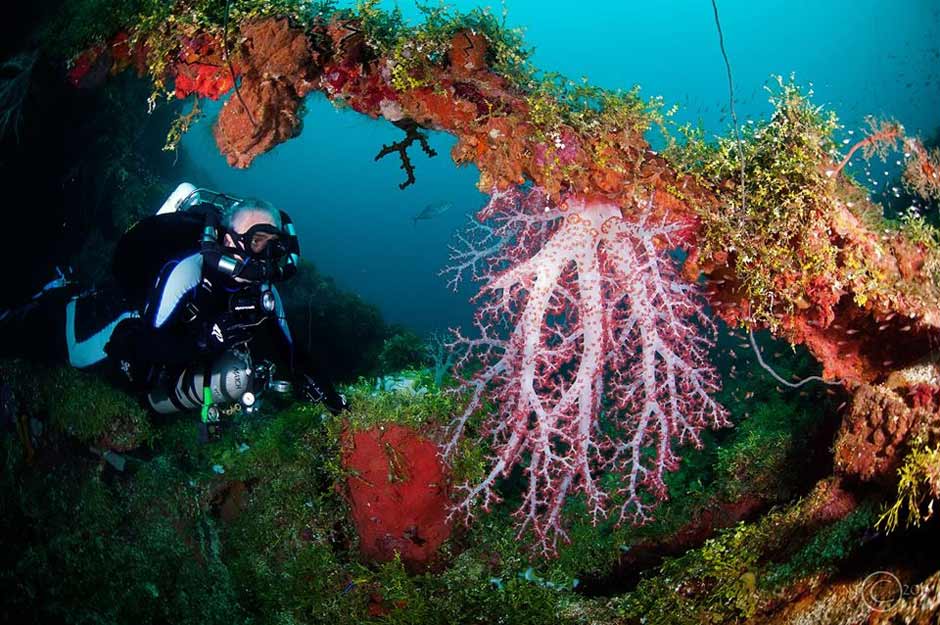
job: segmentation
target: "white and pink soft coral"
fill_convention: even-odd
[[[499,499],[494,483],[517,466],[524,466],[527,483],[522,505],[516,512],[521,532],[531,526],[543,550],[554,552],[559,537],[567,539],[561,517],[566,498],[581,492],[595,521],[606,516],[612,501],[617,501],[620,521],[645,522],[652,504],[667,497],[663,474],[678,467],[672,442],[699,444],[702,428],[728,426],[726,410],[711,397],[719,387],[719,376],[707,358],[715,330],[694,284],[682,279],[669,252],[684,227],[655,218],[652,201],[644,202],[626,220],[618,206],[569,198],[562,211],[538,189],[495,191],[475,224],[452,251],[451,285],[468,275],[483,282],[474,323],[480,336],[469,339],[457,332],[452,347],[461,351],[456,370],[471,398],[465,411],[455,419],[442,450],[446,459],[453,454],[469,419],[489,398],[498,410],[484,419],[481,434],[490,439],[493,456],[487,476],[478,484],[463,484],[457,510],[470,517],[475,502],[487,509]],[[622,476],[616,493],[604,492],[599,477],[608,472]]]

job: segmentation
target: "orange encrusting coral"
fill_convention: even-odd
[[[243,69],[243,81],[235,96],[225,103],[214,128],[214,134],[220,150],[232,167],[247,168],[256,157],[299,133],[301,122],[298,112],[303,98],[317,87],[317,56],[303,30],[291,26],[287,19],[250,22],[241,27],[241,36],[244,43],[238,51],[238,58]]]
[[[202,34],[184,42],[177,61],[173,66],[175,97],[182,100],[192,94],[216,100],[229,91],[234,85],[239,69],[233,64],[230,68],[226,62],[220,41],[206,34]]]

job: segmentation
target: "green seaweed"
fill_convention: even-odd
[[[131,396],[114,388],[95,375],[61,365],[51,367],[22,360],[5,360],[0,363],[0,376],[12,389],[22,416],[46,420],[54,431],[68,435],[85,444],[99,444],[120,449],[134,448],[147,442],[153,434],[146,413]]]
[[[0,586],[7,610],[15,610],[26,622],[103,623],[228,623],[244,621],[242,611],[234,599],[235,588],[220,558],[219,526],[198,503],[204,486],[192,483],[177,469],[160,459],[141,465],[135,472],[132,484],[104,479],[96,465],[74,460],[41,472],[10,459],[20,454],[5,444],[6,466],[2,478],[3,511],[0,518],[5,535],[18,534],[18,541],[4,550]]]
[[[381,371],[386,373],[399,371],[405,369],[422,368],[428,364],[427,349],[423,340],[412,331],[403,328],[384,342],[378,358]]]

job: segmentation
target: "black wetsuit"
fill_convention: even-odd
[[[115,274],[128,300],[136,304],[141,317],[124,319],[115,329],[106,350],[111,358],[145,376],[148,384],[159,383],[159,372],[171,372],[164,379],[174,379],[179,368],[207,366],[224,351],[235,345],[247,345],[254,358],[277,360],[290,371],[294,386],[300,394],[314,401],[322,401],[333,413],[343,409],[346,402],[336,391],[322,367],[304,350],[294,344],[276,286],[272,284],[241,283],[204,267],[203,257],[195,243],[204,224],[204,215],[186,212],[153,216],[139,222],[120,240],[115,253]],[[257,304],[266,290],[274,297],[273,310],[266,312]],[[140,289],[141,278],[159,266],[155,280],[146,292]]]
[[[276,286],[268,284],[243,284],[204,268],[198,242],[205,216],[189,212],[158,215],[142,220],[123,236],[115,251],[114,272],[121,291],[119,296],[96,293],[77,294],[74,288],[48,288],[18,314],[16,324],[7,323],[9,334],[28,335],[33,345],[54,336],[43,356],[63,353],[72,365],[81,368],[108,366],[137,391],[147,393],[157,385],[173,384],[183,368],[207,369],[220,354],[234,346],[246,346],[254,359],[274,360],[290,372],[295,391],[303,398],[324,403],[333,413],[345,409],[345,402],[324,373],[324,369],[307,352],[294,345]],[[242,306],[242,302],[258,302],[266,289],[274,296],[273,310],[266,312],[259,307]],[[94,323],[82,322],[82,318],[92,318]]]

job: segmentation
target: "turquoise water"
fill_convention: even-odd
[[[439,156],[431,159],[414,150],[417,183],[401,192],[397,185],[405,178],[394,155],[373,163],[375,153],[402,134],[385,121],[374,121],[349,110],[337,110],[320,95],[309,96],[303,134],[261,157],[246,171],[230,169],[214,145],[209,124],[218,107],[207,107],[208,118],[184,139],[184,146],[202,170],[194,182],[238,194],[264,197],[287,210],[297,223],[305,256],[344,286],[379,306],[388,321],[403,323],[422,333],[468,323],[473,308],[467,303],[472,287],[453,295],[436,274],[447,261],[447,244],[452,234],[486,199],[475,188],[477,173],[474,167],[455,168],[448,154],[454,139],[438,133],[430,139]],[[798,83],[815,89],[815,102],[838,112],[846,131],[863,127],[866,114],[897,118],[909,132],[932,138],[940,126],[940,1],[886,1],[726,0],[718,4],[727,50],[733,71],[740,123],[769,114],[765,85],[773,74],[794,74]],[[677,122],[700,121],[709,133],[728,130],[728,86],[711,3],[707,0],[674,0],[655,2],[547,2],[511,0],[492,7],[497,14],[505,8],[509,25],[523,27],[537,67],[613,89],[641,85],[643,97],[661,96],[667,105],[678,104]],[[454,207],[431,221],[411,221],[427,204],[449,200]],[[420,21],[420,13],[413,3],[398,3],[407,19]],[[450,3],[463,11],[486,4],[463,0]],[[882,185],[894,170],[889,162],[875,177]]]

